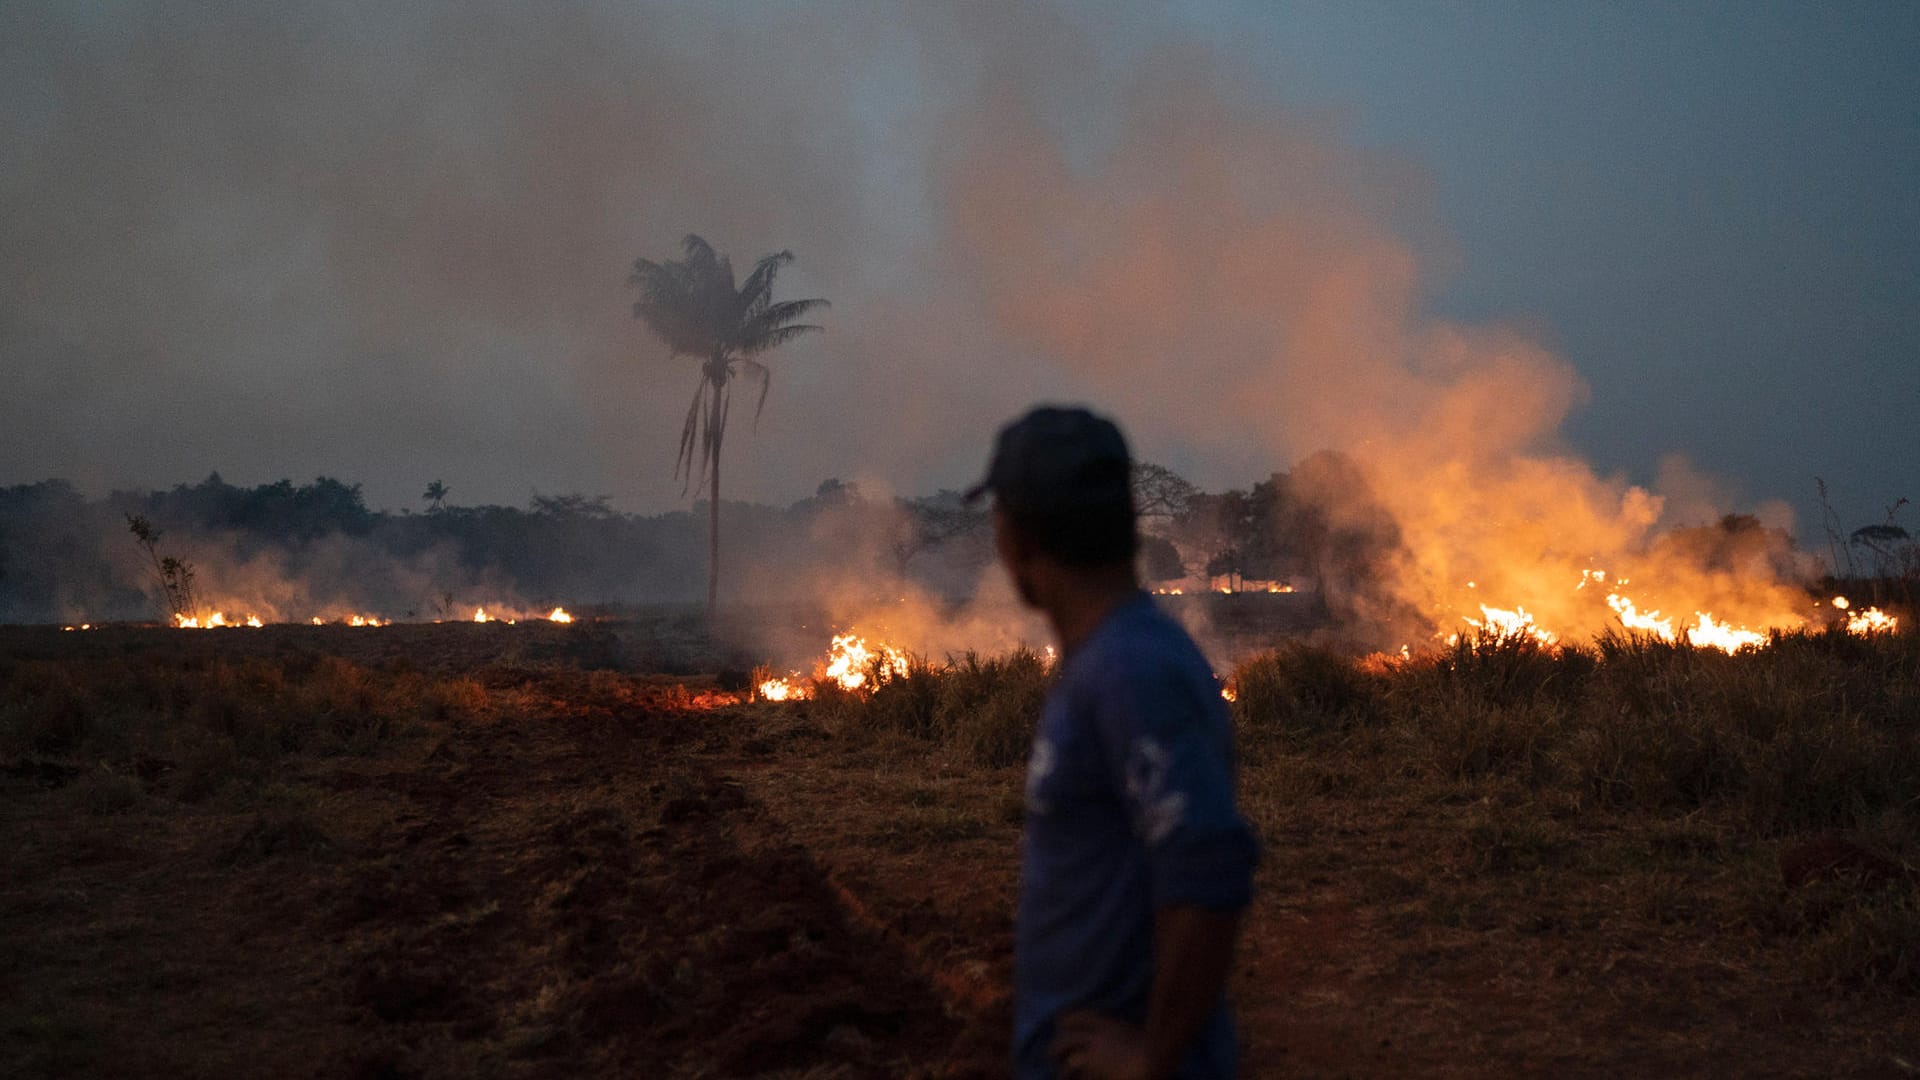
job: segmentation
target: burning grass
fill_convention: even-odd
[[[1837,629],[1774,635],[1768,648],[1731,654],[1642,634],[1609,634],[1592,647],[1549,647],[1530,635],[1482,636],[1425,659],[1351,662],[1309,649],[1283,650],[1245,663],[1234,675],[1249,788],[1305,783],[1315,795],[1397,791],[1417,800],[1478,806],[1458,838],[1474,873],[1498,877],[1522,874],[1577,897],[1583,876],[1629,882],[1643,915],[1659,926],[1681,924],[1712,934],[1753,933],[1797,959],[1802,975],[1818,983],[1920,992],[1920,720],[1920,635],[1862,637]],[[1825,843],[1850,854],[1806,880],[1789,880],[1794,862]]]
[[[816,684],[811,713],[827,730],[842,734],[903,733],[959,752],[980,767],[999,768],[1017,764],[1025,758],[1050,673],[1046,657],[1029,650],[1019,650],[994,658],[970,652],[940,664],[910,657],[895,676],[850,688],[829,680]]]
[[[1728,652],[1647,633],[1613,633],[1590,646],[1550,645],[1531,633],[1481,633],[1426,656],[1351,658],[1305,645],[1288,645],[1244,661],[1226,681],[1245,756],[1244,784],[1271,837],[1303,803],[1361,798],[1473,807],[1448,845],[1475,877],[1536,873],[1575,893],[1587,887],[1567,878],[1620,877],[1648,888],[1641,901],[1653,921],[1747,927],[1800,954],[1805,975],[1827,982],[1920,992],[1920,703],[1920,635],[1858,634],[1836,628],[1773,635],[1765,648]],[[1049,671],[1031,652],[996,658],[969,656],[938,666],[920,661],[870,692],[828,691],[813,702],[819,722],[841,735],[904,734],[991,768],[1022,759]],[[1811,911],[1803,896],[1779,888],[1778,860],[1828,835],[1897,870],[1865,882],[1817,883],[1842,899]],[[1587,852],[1578,836],[1593,828],[1665,845],[1673,831],[1710,838],[1659,860],[1660,872],[1616,866],[1619,844]],[[1426,913],[1448,923],[1479,917],[1444,905]],[[1717,888],[1699,888],[1701,873],[1724,876]]]
[[[410,1075],[992,1075],[1002,1066],[1023,757],[1052,662],[1036,652],[899,658],[873,641],[858,684],[817,677],[791,702],[752,701],[749,684],[606,669],[597,627],[270,628],[233,634],[20,632],[0,655],[0,820],[11,840],[0,868],[0,945],[18,959],[0,983],[0,1071],[13,1075],[317,1072]],[[1267,843],[1237,994],[1250,1074],[1871,1074],[1920,1051],[1920,874],[1920,643],[1913,634],[1781,634],[1737,655],[1628,633],[1570,649],[1520,635],[1469,638],[1431,656],[1353,658],[1298,644],[1256,654],[1232,671],[1246,807]]]

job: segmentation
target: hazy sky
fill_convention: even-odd
[[[95,491],[223,476],[238,484],[325,474],[365,483],[372,503],[398,509],[438,477],[462,504],[581,490],[647,512],[686,505],[668,474],[695,367],[669,358],[630,315],[632,258],[668,256],[694,230],[742,263],[781,247],[797,254],[779,292],[830,297],[826,332],[781,351],[764,422],[728,444],[728,496],[786,503],[835,475],[911,493],[970,481],[997,423],[1039,396],[1088,400],[1118,413],[1141,452],[1214,487],[1245,484],[1323,445],[1369,446],[1406,426],[1469,438],[1468,414],[1503,448],[1571,453],[1609,475],[1740,505],[1785,498],[1814,542],[1813,477],[1826,477],[1850,529],[1900,494],[1920,497],[1920,4],[1140,4],[36,3],[0,7],[0,485],[66,476]],[[1535,418],[1506,430],[1495,408],[1511,369],[1513,405]],[[1440,390],[1486,386],[1470,410]],[[1666,466],[1678,453],[1712,478]]]

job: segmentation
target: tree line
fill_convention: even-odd
[[[619,512],[604,495],[534,495],[525,506],[459,505],[439,479],[424,486],[420,509],[380,510],[367,506],[361,485],[330,478],[235,486],[216,473],[197,483],[89,498],[63,479],[0,488],[0,622],[152,618],[160,608],[150,567],[170,557],[194,569],[202,596],[245,593],[269,576],[303,582],[312,595],[414,617],[440,616],[475,592],[575,603],[693,602],[703,596],[713,524],[722,517],[740,556],[727,598],[751,601],[772,582],[816,578],[826,571],[882,583],[907,579],[950,596],[968,592],[993,559],[986,511],[947,489],[922,497],[871,497],[853,483],[829,478],[812,495],[783,507],[731,502],[649,515]],[[1332,485],[1321,473],[1349,480],[1332,457],[1234,492],[1208,493],[1158,465],[1137,466],[1135,488],[1144,528],[1143,574],[1154,583],[1218,574],[1305,578],[1320,586],[1341,582],[1396,539],[1383,517],[1355,527],[1349,514],[1309,502]],[[129,536],[127,522],[137,519],[145,533]]]
[[[573,493],[533,496],[525,506],[459,505],[438,479],[424,487],[420,509],[378,510],[367,506],[361,486],[330,478],[234,486],[215,473],[198,483],[89,498],[63,479],[0,488],[0,622],[155,618],[164,610],[151,570],[159,558],[176,558],[196,571],[195,586],[205,596],[270,593],[293,581],[314,598],[402,617],[443,617],[463,604],[508,599],[586,605],[700,601],[707,588],[713,507],[699,500],[682,510],[650,515],[618,512],[605,497]],[[1150,584],[1279,581],[1329,600],[1330,614],[1377,595],[1383,572],[1404,550],[1394,518],[1369,490],[1358,466],[1340,453],[1320,452],[1244,488],[1209,493],[1159,464],[1136,464],[1133,488],[1143,534],[1142,575]],[[729,501],[718,508],[736,551],[723,598],[733,602],[791,599],[818,581],[870,580],[877,595],[903,580],[958,600],[969,594],[993,559],[987,512],[947,489],[921,497],[878,497],[840,479],[828,479],[812,495],[782,507]],[[1791,539],[1741,514],[1668,534],[1658,543],[1703,566],[1742,572],[1793,551]],[[1905,529],[1890,523],[1860,529],[1846,540],[1883,587],[1912,581],[1920,555]],[[135,517],[157,536],[128,536]]]

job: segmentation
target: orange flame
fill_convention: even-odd
[[[174,619],[176,628],[187,629],[204,629],[233,627],[242,625],[253,628],[258,628],[264,625],[257,615],[249,614],[240,622],[230,622],[222,611],[214,611],[196,616],[192,616],[176,613]]]
[[[773,678],[762,681],[757,688],[759,698],[768,701],[777,701],[799,700],[806,697],[805,689],[799,682],[800,676],[796,673],[790,678]]]
[[[1759,647],[1768,644],[1767,634],[1718,622],[1708,613],[1696,612],[1698,623],[1686,633],[1690,644],[1700,647],[1716,647],[1730,654],[1747,647]]]
[[[1898,626],[1898,619],[1883,612],[1876,607],[1870,607],[1864,610],[1850,614],[1846,625],[1849,632],[1858,635],[1895,632]]]
[[[867,686],[871,674],[876,685],[907,676],[909,669],[908,661],[904,653],[885,645],[871,646],[853,632],[833,637],[823,678],[837,682],[843,689],[856,690]]]
[[[1463,615],[1464,622],[1500,638],[1523,636],[1531,636],[1543,644],[1553,644],[1556,639],[1555,635],[1537,626],[1535,617],[1518,604],[1512,611],[1481,604],[1480,609],[1484,617],[1484,621]]]
[[[869,691],[894,679],[907,677],[911,668],[905,652],[884,644],[871,644],[854,632],[833,636],[826,659],[816,667],[815,681],[832,683],[848,691]],[[811,689],[796,671],[787,677],[773,677],[760,681],[755,688],[758,699],[769,701],[793,701],[811,698]]]

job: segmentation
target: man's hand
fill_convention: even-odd
[[[1194,907],[1170,906],[1156,912],[1156,964],[1145,1028],[1084,1009],[1061,1016],[1049,1054],[1069,1080],[1162,1080],[1171,1075],[1219,1001],[1229,971],[1240,917],[1238,912],[1214,912]]]
[[[1144,1031],[1116,1018],[1089,1011],[1079,1011],[1064,1015],[1058,1022],[1056,1035],[1048,1051],[1063,1075],[1071,1080],[1158,1080]]]

